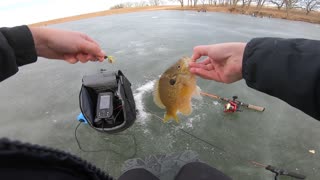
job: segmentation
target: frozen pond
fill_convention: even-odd
[[[235,179],[258,180],[268,180],[273,178],[273,174],[265,170],[254,166],[247,161],[251,160],[280,167],[304,174],[311,180],[319,178],[320,123],[278,99],[251,89],[242,81],[229,85],[199,79],[198,84],[202,90],[226,97],[237,95],[241,101],[266,107],[265,113],[256,112],[245,109],[241,113],[229,115],[223,114],[223,103],[207,98],[193,101],[193,113],[188,117],[181,116],[181,124],[170,123],[164,124],[152,114],[163,117],[163,111],[155,106],[152,99],[153,84],[163,71],[182,56],[191,56],[193,47],[197,45],[237,41],[246,42],[255,37],[271,37],[320,39],[320,26],[307,23],[220,13],[200,13],[189,11],[151,11],[99,17],[54,25],[52,27],[85,32],[98,41],[107,53],[115,57],[116,63],[112,65],[107,63],[93,63],[70,65],[64,62],[39,59],[37,63],[20,68],[19,73],[0,84],[0,136],[55,147],[76,154],[89,161],[116,177],[120,174],[121,167],[126,160],[133,157],[143,157],[148,155],[180,152],[191,150],[199,154],[199,159],[222,171]],[[100,152],[82,152],[75,142],[74,131],[78,122],[75,117],[79,114],[78,96],[83,75],[98,73],[101,67],[110,70],[121,69],[131,82],[138,108],[140,112],[135,124],[129,129],[119,135],[100,134],[84,125],[80,126],[77,133],[83,149]],[[309,150],[316,150],[315,154],[309,153]]]

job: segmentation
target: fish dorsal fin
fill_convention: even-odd
[[[160,98],[159,87],[159,80],[157,80],[155,84],[155,87],[153,93],[153,99],[155,104],[159,107],[163,109],[165,108],[165,107],[162,102]]]

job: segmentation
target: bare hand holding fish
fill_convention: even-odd
[[[195,74],[205,79],[216,80],[214,81],[225,83],[232,83],[242,79],[242,60],[246,43],[223,43],[221,44],[207,45],[199,46],[195,47],[192,59],[193,62],[190,63],[190,71]],[[203,56],[207,57],[206,59],[200,62],[194,62]]]

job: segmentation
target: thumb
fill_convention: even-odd
[[[193,52],[192,58],[191,58],[194,63],[197,59],[198,59],[203,56],[208,56],[208,46],[202,45],[200,46],[198,46],[194,47]]]
[[[97,44],[92,42],[86,41],[88,42],[85,42],[83,46],[80,48],[81,52],[81,53],[85,54],[89,54],[96,57],[100,57],[100,58],[105,56],[105,54]]]

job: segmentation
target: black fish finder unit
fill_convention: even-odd
[[[98,96],[96,112],[96,115],[97,119],[107,119],[112,117],[113,113],[113,93],[109,92],[104,92],[106,93],[99,93]]]
[[[136,118],[136,107],[131,88],[131,84],[120,70],[115,72],[103,72],[96,74],[84,76],[82,80],[82,85],[79,97],[80,104],[80,108],[83,115],[91,127],[101,132],[114,133],[122,131],[126,129],[131,126],[134,122]]]

